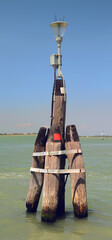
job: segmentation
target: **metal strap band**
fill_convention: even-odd
[[[49,156],[62,155],[73,154],[82,153],[82,150],[80,149],[74,149],[70,150],[62,150],[58,151],[44,152],[33,152],[32,156]]]
[[[42,173],[53,174],[64,174],[79,173],[84,173],[85,172],[85,168],[79,169],[48,169],[34,168],[31,167],[30,170],[32,172]]]

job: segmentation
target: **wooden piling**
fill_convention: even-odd
[[[60,126],[61,135],[62,139],[62,143],[64,141],[65,135],[65,126],[66,110],[66,93],[64,93],[65,91],[64,80],[62,79],[57,79],[54,84],[53,91],[52,103],[51,106],[52,104],[51,117],[52,117],[51,122],[51,127],[52,125],[56,126]]]
[[[46,221],[48,222],[55,221],[57,214],[57,210],[59,198],[59,174],[45,174],[44,179],[43,193],[42,206],[42,212],[41,217],[42,221]],[[62,145],[61,141],[60,128],[57,126],[51,126],[50,132],[48,138],[46,145],[46,151],[50,152],[51,151],[57,151],[61,150]],[[61,156],[46,156],[45,159],[45,169],[60,169],[60,162]]]
[[[56,125],[60,126],[61,135],[62,141],[62,149],[66,148],[65,147],[65,127],[66,109],[66,96],[64,79],[63,78],[57,79],[56,80],[54,76],[54,82],[52,98],[51,109],[51,126],[56,126]],[[60,175],[59,178],[60,178],[59,185],[59,194],[58,205],[58,209],[57,211],[59,216],[65,213],[65,177],[64,175]],[[65,156],[61,156],[60,169],[64,169],[65,167]]]
[[[30,181],[29,187],[26,200],[26,207],[28,212],[36,212],[38,205],[42,188],[43,184],[44,174],[40,173],[31,172]],[[34,152],[41,152],[45,151],[45,146],[47,138],[47,132],[46,128],[42,127],[41,127],[38,133],[35,143],[34,148]],[[45,157],[41,156],[37,157],[32,157],[32,167],[35,168],[44,168]]]
[[[87,198],[86,193],[86,173],[75,173],[77,174],[72,173],[71,175],[70,173],[71,185],[72,201],[75,215],[80,218],[86,217],[88,214]],[[66,148],[67,150],[74,149],[80,149],[81,147],[78,134],[76,129],[75,125],[71,125],[66,127]],[[84,163],[83,158],[81,153],[76,153],[78,154],[68,154],[68,158],[69,168],[72,169],[79,169],[84,168]]]

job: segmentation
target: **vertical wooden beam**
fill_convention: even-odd
[[[42,212],[41,217],[42,221],[46,221],[48,222],[55,221],[57,215],[57,211],[59,196],[59,174],[45,174],[44,179],[43,195],[42,204]],[[57,126],[51,126],[50,132],[48,138],[46,145],[46,151],[50,152],[51,151],[57,151],[61,150],[62,145],[61,141],[60,128]],[[60,160],[61,156],[46,156],[45,159],[45,168],[48,169],[59,169],[60,167]]]
[[[64,95],[63,90],[65,90],[63,79],[57,79],[54,84],[53,90],[54,92],[52,99],[53,102],[52,107],[52,114],[51,112],[52,119],[51,126],[54,125],[60,126],[61,135],[62,137],[62,141],[64,141],[65,135],[65,126],[66,110],[66,102],[65,93]]]
[[[88,214],[87,198],[86,193],[86,174],[84,173],[78,173],[74,174],[70,174],[71,182],[72,204],[73,202],[74,213],[77,217],[82,218],[87,216]],[[66,127],[66,148],[67,150],[74,149],[80,149],[81,147],[78,134],[76,129],[75,125],[71,125]],[[79,169],[84,168],[84,163],[82,155],[82,154],[77,153],[79,154],[68,154],[68,158],[69,168],[72,169]]]
[[[54,83],[52,99],[52,110],[51,115],[52,117],[51,122],[51,126],[56,126],[56,125],[60,126],[61,135],[62,141],[62,149],[65,149],[65,127],[66,109],[66,97],[64,93],[63,94],[63,89],[65,92],[64,79],[54,79]],[[65,177],[64,175],[60,175],[59,178],[60,178],[59,185],[59,195],[58,210],[58,215],[60,215],[64,214],[65,210],[65,186],[64,181],[65,183]],[[64,169],[65,167],[65,156],[61,156],[60,169]]]
[[[30,182],[28,191],[26,201],[26,207],[28,212],[36,212],[38,205],[42,188],[43,184],[44,175],[45,174],[39,173],[32,172],[30,178]],[[45,151],[45,147],[47,136],[46,132],[46,128],[43,127],[41,128],[40,129],[36,139],[34,147],[34,152],[41,152]],[[39,157],[33,157],[32,160],[32,167],[35,168],[44,168],[44,163],[45,157],[41,156]]]

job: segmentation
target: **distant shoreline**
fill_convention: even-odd
[[[0,136],[37,136],[38,133],[0,133]],[[96,135],[94,136],[78,136],[81,138],[102,138],[102,136]],[[104,135],[103,138],[112,137],[111,135]]]
[[[34,136],[38,134],[36,133],[30,133],[32,134],[28,133],[19,133],[21,134],[17,133],[10,134],[6,133],[2,134],[0,132],[0,136]]]

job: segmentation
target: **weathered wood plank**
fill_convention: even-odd
[[[39,201],[42,188],[43,184],[44,174],[40,173],[32,172],[30,177],[30,181],[27,195],[26,202],[26,207],[28,212],[35,212],[37,209]],[[39,132],[36,139],[34,147],[34,152],[41,152],[45,151],[45,146],[47,137],[46,132],[46,128],[40,128]],[[32,168],[44,168],[44,163],[45,157],[43,156],[37,156],[32,158]]]
[[[44,179],[43,193],[42,206],[42,212],[41,217],[42,221],[53,221],[55,220],[57,215],[57,211],[59,196],[59,174],[54,174],[56,175],[50,174],[45,174]],[[61,150],[61,148],[62,144],[60,140],[56,141],[54,141],[54,133],[60,133],[60,128],[57,126],[52,126],[50,130],[50,131],[46,145],[46,151],[52,151],[50,150],[57,151]],[[60,160],[61,156],[46,156],[45,159],[45,169],[60,169]]]
[[[51,126],[58,126],[60,127],[62,142],[62,146],[61,150],[64,150],[65,148],[65,127],[66,109],[66,101],[65,97],[66,93],[63,93],[62,94],[61,88],[64,88],[64,92],[65,92],[65,86],[64,79],[56,79],[54,83],[54,86],[53,91],[54,91],[52,99],[52,110],[51,115],[52,117],[51,122]],[[59,195],[58,208],[58,212],[57,210],[58,215],[61,215],[65,213],[65,177],[64,175],[60,175],[59,178],[60,178],[59,183]],[[63,155],[61,158],[60,169],[64,169],[65,167],[65,158],[67,158]]]
[[[85,172],[81,173],[74,174],[70,174],[71,182],[72,204],[73,202],[74,213],[76,216],[80,218],[85,217],[88,215],[87,196],[86,195],[86,176]],[[75,125],[71,125],[66,127],[66,149],[81,149],[79,138]],[[84,163],[83,158],[81,153],[76,153],[78,154],[69,154],[67,155],[68,157],[69,168],[72,169],[79,169],[84,168]]]

